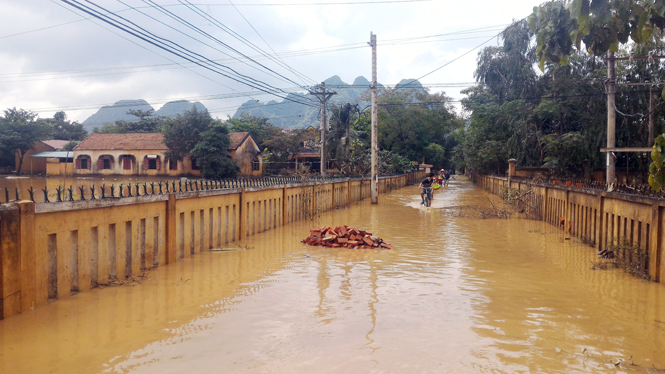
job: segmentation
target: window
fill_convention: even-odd
[[[132,168],[132,159],[129,157],[124,157],[123,160],[123,169],[126,170],[131,170]]]
[[[91,167],[91,161],[90,156],[82,155],[83,156],[78,156],[75,161],[75,168],[81,170],[89,170]]]
[[[169,160],[169,170],[178,170],[178,164],[177,160]]]
[[[103,169],[111,169],[111,160],[109,159],[103,159]]]
[[[260,161],[256,160],[258,161],[253,161],[252,164],[252,170],[255,171],[259,171],[260,169]]]
[[[144,158],[143,167],[144,169],[151,170],[160,170],[161,165],[159,156],[157,155],[149,155]]]
[[[192,166],[192,170],[200,170],[200,166],[197,164],[197,160],[194,158],[192,158],[191,161]]]

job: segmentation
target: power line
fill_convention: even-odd
[[[226,88],[233,89],[209,77],[207,77],[193,70],[186,66],[167,57],[163,56],[158,53],[147,48],[129,39],[124,36],[119,34],[114,31],[107,28],[97,23],[92,18],[87,18],[60,4],[54,1],[56,0],[50,0],[55,4],[80,17],[84,19],[81,20],[90,20],[94,24],[105,29],[106,30],[147,51],[163,58],[182,68],[185,68],[202,77],[210,81]]]
[[[256,67],[245,62],[237,59],[225,52],[200,40],[195,38],[190,35],[167,24],[137,9],[136,11],[153,20],[181,34],[202,44],[223,54],[227,56],[233,60],[243,63],[249,67],[257,70],[262,71]],[[121,0],[116,0],[119,2],[128,7],[133,8]],[[272,76],[279,79],[279,77],[274,75]]]
[[[107,16],[84,5],[75,0],[60,0],[67,4],[74,7],[142,40],[157,47],[202,67],[215,73],[221,75],[238,82],[287,100],[293,100],[278,93],[278,89],[263,82],[258,81],[253,78],[244,76],[225,66],[214,62],[181,46],[167,39],[151,36],[155,34],[141,31],[143,29],[138,26],[139,30],[112,20]],[[223,72],[214,67],[216,65],[229,70],[233,73]],[[123,18],[89,1],[94,5],[119,18]],[[179,50],[175,50],[167,44],[178,46]],[[313,106],[309,103],[294,101],[301,104]]]
[[[260,63],[232,47],[197,27],[175,14],[164,8],[158,4],[151,0],[146,0],[151,4],[158,10],[164,14],[182,24],[204,36],[220,44],[236,53],[241,56],[253,62],[258,65],[264,69],[280,76],[293,84],[297,84],[297,83],[288,78],[261,64]]]
[[[289,66],[277,53],[272,47],[263,37],[258,31],[250,22],[240,11],[231,0],[227,0],[234,6],[234,8],[250,26],[261,39],[268,47],[272,51],[274,56],[278,58],[285,65],[295,74],[296,74],[311,82],[315,82],[314,80],[308,77],[308,76],[296,71]]]

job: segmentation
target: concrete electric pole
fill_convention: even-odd
[[[320,130],[321,134],[320,159],[320,173],[322,177],[326,176],[326,150],[325,146],[326,138],[327,127],[326,104],[329,98],[333,96],[337,92],[331,91],[327,91],[325,86],[325,82],[322,82],[320,85],[316,86],[314,90],[309,90],[310,94],[315,96],[319,99],[321,106],[321,119]]]
[[[378,126],[377,122],[378,118],[377,97],[377,61],[376,48],[377,44],[376,39],[376,35],[370,32],[370,45],[372,48],[372,71],[371,94],[371,181],[370,185],[371,199],[371,204],[378,204],[378,133]]]
[[[616,159],[612,150],[615,148],[616,109],[615,108],[616,85],[614,52],[609,52],[608,57],[608,64],[606,88],[607,92],[607,147],[608,151],[606,154],[606,181],[608,188],[615,182],[616,177],[615,170]]]

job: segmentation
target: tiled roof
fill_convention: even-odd
[[[230,134],[229,132],[230,144],[229,149],[233,149],[234,150],[238,148],[244,141],[249,135],[249,132],[231,132]]]
[[[61,150],[64,146],[70,142],[69,140],[46,140],[41,142],[51,147],[55,150]]]
[[[164,136],[160,133],[127,133],[125,134],[91,134],[77,146],[74,150],[78,151],[85,150],[169,150],[164,143]]]

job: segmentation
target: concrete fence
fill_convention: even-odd
[[[605,249],[612,245],[625,244],[639,248],[647,253],[647,270],[652,279],[659,282],[665,278],[664,238],[665,234],[665,199],[660,198],[603,191],[572,186],[545,184],[511,180],[500,177],[476,175],[471,176],[478,186],[498,196],[507,188],[522,191],[530,190],[539,197],[539,208],[541,219],[549,223],[560,227],[572,236],[578,237],[600,250]]]
[[[23,312],[53,300],[62,299],[97,286],[139,275],[149,269],[171,263],[245,238],[332,209],[365,199],[370,196],[370,180],[339,179],[334,181],[206,190],[116,198],[50,203],[36,203],[27,199],[0,205],[0,319]],[[383,193],[424,179],[424,171],[405,175],[379,178],[379,192]]]

